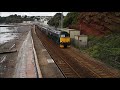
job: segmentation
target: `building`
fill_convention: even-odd
[[[23,23],[31,23],[31,21],[23,21]]]
[[[76,35],[74,36],[75,40],[74,41],[75,45],[77,45],[79,47],[83,46],[87,46],[88,36],[86,35]]]

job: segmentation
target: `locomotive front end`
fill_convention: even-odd
[[[61,48],[65,48],[70,47],[70,35],[66,32],[61,32],[60,39],[60,46]]]

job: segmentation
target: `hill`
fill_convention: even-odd
[[[81,31],[81,34],[84,34],[97,36],[101,36],[112,33],[120,33],[120,12],[71,12],[69,13],[68,13],[66,17],[64,19],[64,27],[67,27],[77,29]]]
[[[72,28],[77,29],[81,31],[81,34],[85,34],[88,35],[88,43],[87,47],[81,48],[83,47],[79,48],[82,52],[88,53],[91,56],[113,67],[120,69],[120,12],[70,12],[72,13],[68,13],[66,17],[64,19],[64,27]]]

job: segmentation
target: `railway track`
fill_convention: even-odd
[[[54,60],[57,65],[60,69],[65,77],[68,78],[75,77],[73,78],[82,77],[78,74],[80,73],[77,73],[71,65],[67,62],[65,60],[61,55],[57,54],[53,55],[53,53],[49,51],[48,51],[51,55],[53,59],[54,57]],[[53,50],[53,49],[52,48],[52,50]]]
[[[104,67],[100,66],[102,64],[98,64],[81,55],[77,52],[76,52],[71,49],[72,48],[62,49],[55,43],[39,30],[39,28],[36,28],[35,31],[38,37],[42,42],[43,44],[46,48],[49,53],[63,74],[66,78],[99,78],[106,77],[104,78],[109,77],[117,77],[116,75],[109,70]]]
[[[90,71],[96,76],[100,78],[110,78],[113,77],[111,78],[116,77],[120,77],[120,75],[117,71],[116,73],[114,69],[112,71],[112,68],[108,68],[105,64],[92,60],[89,60],[91,59],[81,54],[79,53],[81,52],[77,52],[75,51],[71,48],[68,50],[63,49],[63,51],[67,53],[69,57],[72,52],[75,54],[72,54],[72,57],[75,58],[76,62],[77,62],[81,65],[88,69]]]
[[[36,32],[38,36],[43,43],[43,44],[47,49],[51,56],[54,60],[55,62],[58,66],[62,72],[64,76],[69,78],[69,77],[73,78],[73,77],[77,78],[75,77],[82,78],[91,77],[95,77],[95,74],[94,76],[92,72],[87,69],[86,69],[82,66],[80,66],[77,62],[76,64],[76,60],[73,60],[76,58],[73,58],[67,55],[65,51],[64,53],[61,48],[60,49],[59,45],[55,45],[57,44],[55,43],[50,39],[48,39],[48,37],[44,35],[42,35],[44,34],[39,31],[41,30],[36,29]]]
[[[72,66],[68,64],[60,54],[61,52],[60,51],[56,52],[56,50],[61,49],[57,46],[53,47],[53,44],[56,44],[52,42],[48,42],[47,38],[48,40],[48,37],[44,35],[43,34],[43,33],[39,31],[41,30],[36,29],[36,33],[39,38],[42,42],[44,46],[45,46],[47,50],[50,54],[51,56],[54,60],[54,61],[63,74],[65,76],[63,77],[70,78],[79,78],[80,76],[72,67]]]

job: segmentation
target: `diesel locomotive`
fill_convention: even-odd
[[[41,26],[40,29],[41,31],[45,33],[48,37],[58,44],[61,48],[65,48],[70,47],[70,34],[64,31],[58,30],[54,28],[46,27]]]

